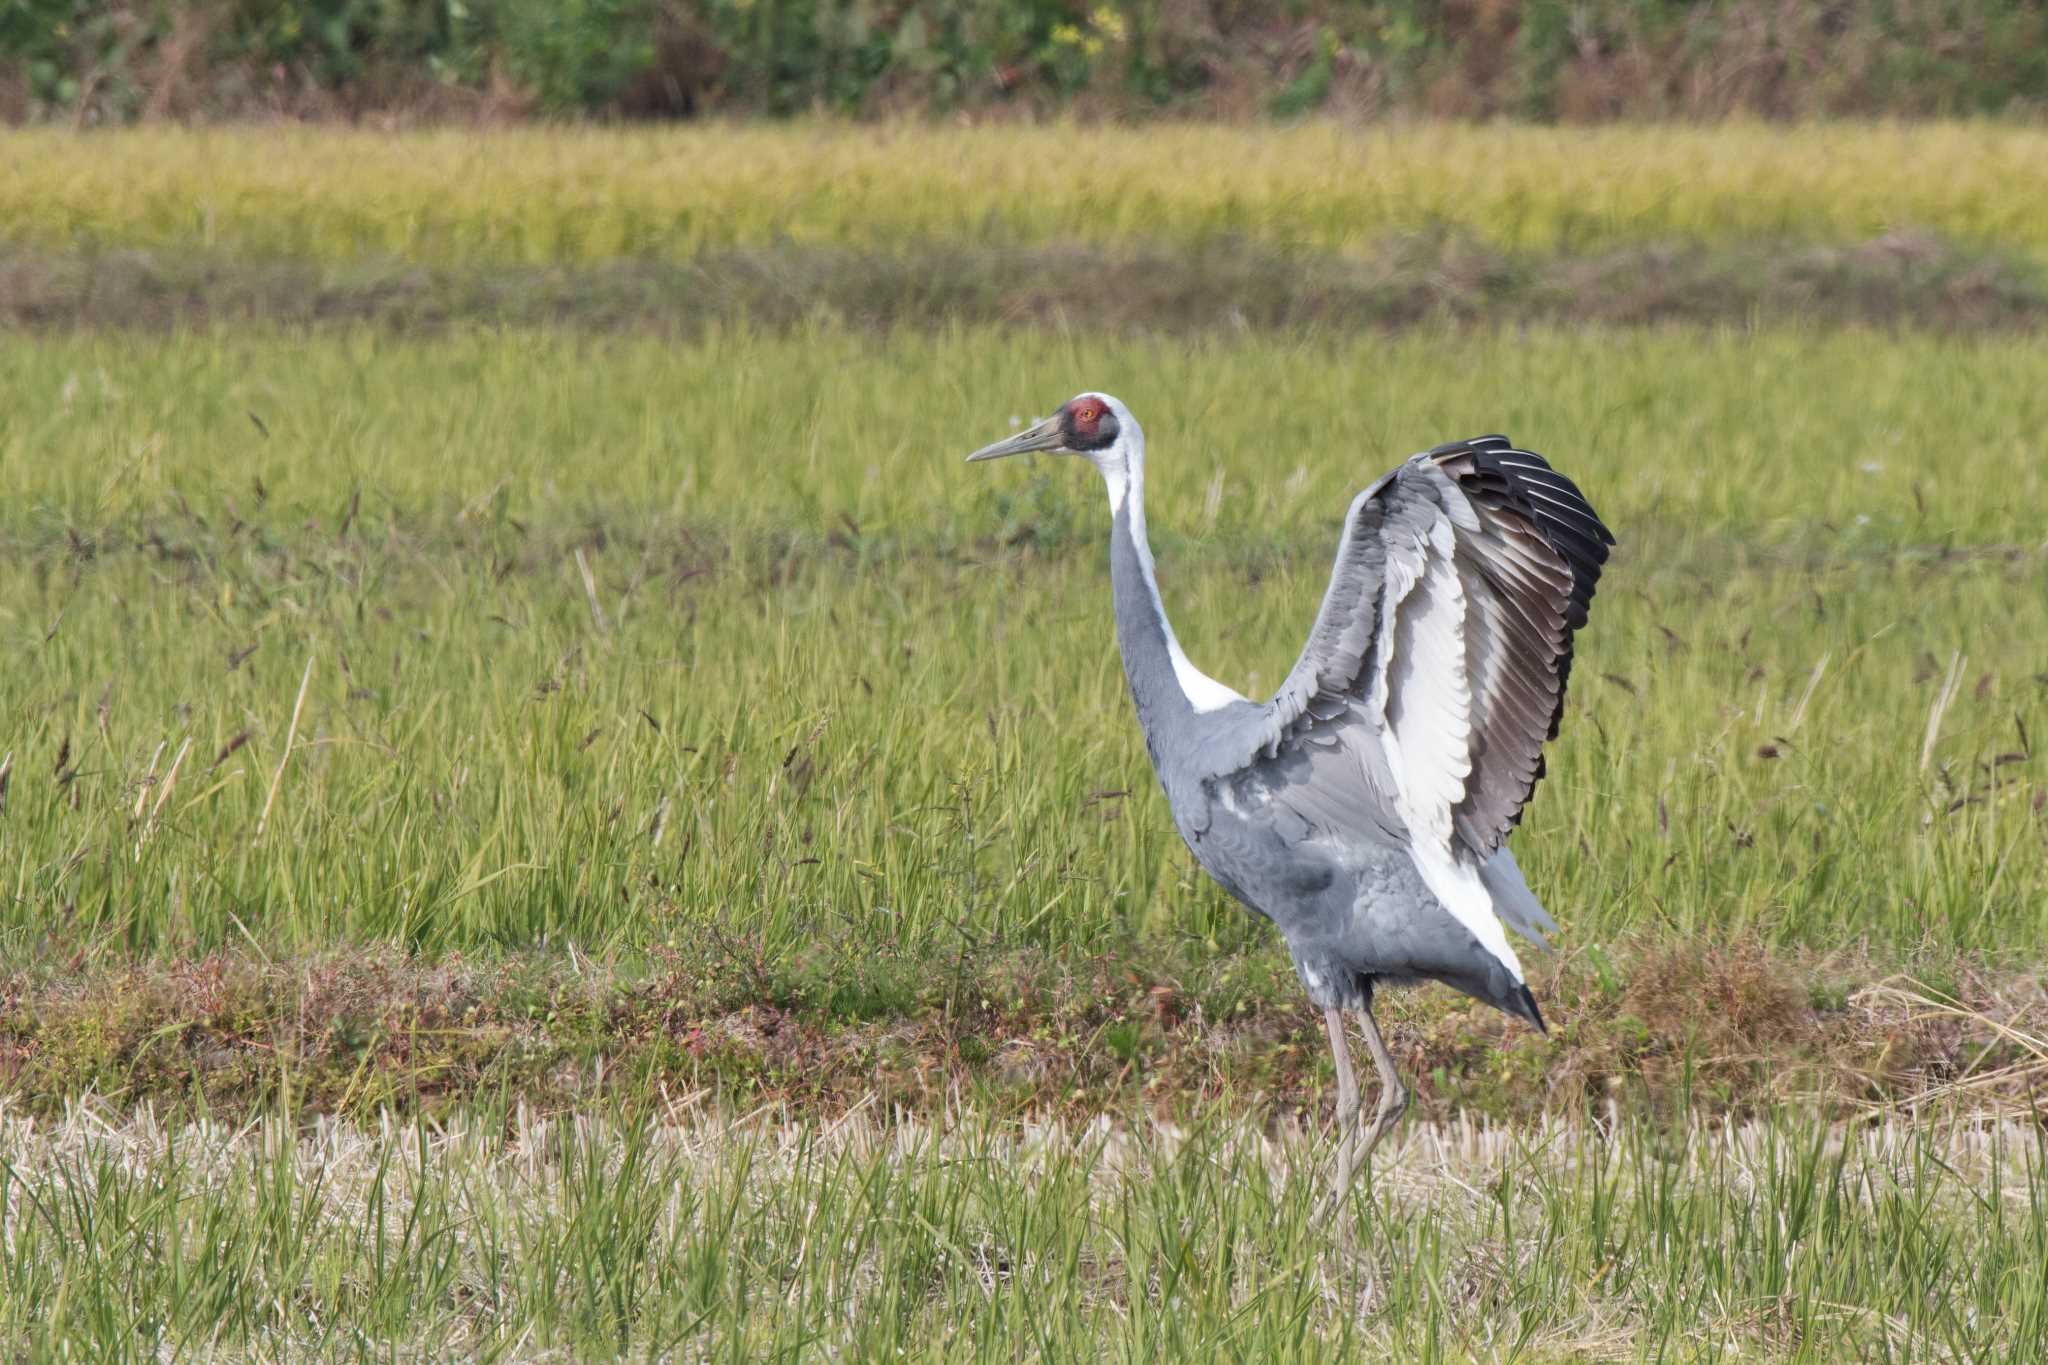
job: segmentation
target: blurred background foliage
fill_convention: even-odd
[[[1084,117],[1389,115],[1582,121],[1646,118],[1971,115],[2032,116],[2048,109],[2048,0],[1101,0],[310,0],[0,0],[0,119],[97,125],[160,118],[304,117],[412,121],[578,115],[648,119],[725,114],[1073,113]]]

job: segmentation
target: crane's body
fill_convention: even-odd
[[[1361,1009],[1370,1001],[1370,981],[1439,980],[1542,1027],[1511,952],[1504,963],[1481,946],[1472,930],[1443,907],[1428,889],[1407,846],[1405,829],[1388,796],[1390,780],[1365,768],[1352,775],[1358,819],[1332,826],[1316,824],[1288,796],[1314,787],[1317,756],[1302,748],[1266,757],[1272,723],[1268,710],[1192,669],[1164,617],[1144,536],[1142,512],[1125,503],[1113,515],[1110,558],[1119,645],[1137,716],[1178,830],[1202,867],[1231,895],[1275,924],[1289,948],[1304,986],[1318,1008]],[[1498,865],[1499,880],[1527,890],[1504,850]],[[1361,752],[1369,764],[1378,754],[1367,746]]]
[[[1573,631],[1582,625],[1611,537],[1573,484],[1500,436],[1450,444],[1414,457],[1353,500],[1328,591],[1302,656],[1274,698],[1255,703],[1194,668],[1172,630],[1158,591],[1143,513],[1143,432],[1117,399],[1080,394],[1044,423],[969,458],[1058,449],[1086,456],[1104,476],[1111,508],[1110,565],[1118,642],[1140,727],[1178,829],[1202,867],[1230,894],[1279,928],[1310,999],[1322,1009],[1338,1068],[1340,1125],[1349,1126],[1359,1108],[1341,1020],[1357,1012],[1384,1087],[1372,1129],[1342,1146],[1337,1193],[1405,1106],[1405,1095],[1370,1010],[1375,985],[1437,980],[1543,1028],[1504,925],[1539,943],[1553,926],[1503,842],[1542,772],[1541,747],[1560,717]]]

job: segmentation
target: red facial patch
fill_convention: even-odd
[[[1100,401],[1092,398],[1085,398],[1073,402],[1069,408],[1073,426],[1078,435],[1093,436],[1106,409]]]

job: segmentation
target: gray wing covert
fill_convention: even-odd
[[[1442,445],[1409,461],[1362,492],[1349,509],[1326,594],[1303,652],[1279,690],[1207,758],[1210,773],[1275,802],[1310,826],[1392,835],[1479,864],[1499,847],[1543,773],[1542,744],[1557,732],[1575,629],[1581,627],[1612,537],[1574,484],[1500,436]]]

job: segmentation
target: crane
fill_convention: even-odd
[[[1408,1096],[1372,1011],[1376,986],[1441,982],[1546,1031],[1505,927],[1541,946],[1555,927],[1504,843],[1544,770],[1542,745],[1557,733],[1573,646],[1614,539],[1577,487],[1540,457],[1495,434],[1441,445],[1411,458],[1361,491],[1348,507],[1330,581],[1303,651],[1275,695],[1258,704],[1195,668],[1163,611],[1145,524],[1143,431],[1122,401],[1101,392],[1082,392],[1045,420],[968,455],[970,463],[1038,451],[1081,456],[1102,475],[1111,507],[1110,564],[1116,634],[1138,722],[1178,831],[1203,869],[1233,897],[1278,927],[1309,999],[1322,1013],[1337,1076],[1335,1204],[1407,1107]],[[1346,1034],[1353,1013],[1382,1084],[1374,1116],[1366,1125]]]

